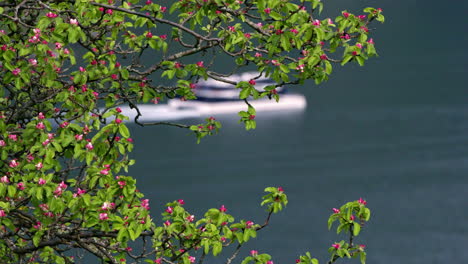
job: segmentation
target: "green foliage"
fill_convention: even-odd
[[[85,251],[103,261],[111,263],[138,262],[193,263],[198,255],[202,259],[209,255],[218,256],[228,246],[240,247],[256,237],[261,229],[267,225],[271,215],[282,210],[289,203],[282,188],[267,187],[261,204],[266,206],[268,215],[264,225],[244,220],[237,220],[226,212],[226,208],[210,209],[200,219],[186,211],[183,201],[169,202],[163,216],[164,223],[158,224],[150,213],[149,201],[138,191],[135,178],[128,174],[128,168],[136,162],[128,156],[135,145],[119,105],[127,105],[139,111],[139,104],[156,103],[177,97],[186,100],[197,99],[194,90],[198,81],[227,75],[217,71],[215,62],[220,54],[232,58],[232,67],[241,71],[249,67],[278,83],[258,91],[248,79],[234,84],[247,109],[238,113],[247,130],[256,128],[256,110],[248,101],[267,97],[279,101],[275,88],[282,85],[302,84],[307,80],[313,80],[318,84],[329,79],[334,65],[355,62],[362,66],[367,59],[377,55],[368,27],[373,20],[384,22],[381,9],[365,8],[366,15],[358,16],[345,12],[334,19],[312,19],[319,15],[325,5],[319,0],[304,1],[299,5],[290,1],[270,0],[245,1],[225,0],[197,1],[193,0],[173,1],[169,8],[150,1],[57,1],[10,1],[0,4],[0,207],[0,263],[74,263],[68,251],[73,248]],[[337,233],[344,232],[355,238],[371,215],[361,200],[345,204],[329,221],[329,228],[338,221]],[[330,249],[332,262],[342,257],[360,257],[362,264],[367,256],[363,247],[342,240]],[[159,123],[184,127],[196,135],[198,143],[205,136],[217,134],[222,124],[209,116],[204,124],[190,125]],[[271,255],[252,252],[241,263],[273,263]],[[146,240],[147,251],[132,254],[130,246],[134,240]],[[300,263],[319,263],[308,254],[300,257]],[[155,59],[149,63],[141,60],[148,56]],[[139,121],[139,114],[134,120],[141,125],[151,125]]]

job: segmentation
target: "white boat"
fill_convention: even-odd
[[[154,105],[145,104],[137,106],[141,114],[139,118],[139,122],[160,121],[165,121],[192,118],[204,118],[213,115],[224,115],[231,114],[236,115],[240,111],[246,110],[247,106],[244,101],[239,99],[239,89],[237,89],[231,84],[212,79],[201,81],[196,85],[194,92],[198,100],[192,100],[184,101],[178,98],[168,100],[168,104]],[[287,93],[283,87],[277,87],[276,90],[280,96],[278,103],[273,99],[265,98],[254,100],[250,98],[249,103],[255,108],[257,112],[278,111],[300,111],[304,110],[307,104],[305,97],[300,94]],[[244,73],[240,75],[233,75],[226,79],[233,82],[248,81],[258,76],[258,73]],[[266,86],[276,84],[271,80],[264,77],[256,78],[255,88],[259,91],[263,91]],[[137,114],[137,111],[128,107],[121,107],[123,114],[129,116],[131,122]]]

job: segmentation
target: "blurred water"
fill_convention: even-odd
[[[334,242],[342,239],[326,229],[326,221],[332,208],[360,197],[366,198],[373,214],[369,225],[363,230],[361,243],[368,245],[368,263],[467,263],[468,228],[465,223],[468,218],[467,202],[468,184],[468,128],[467,83],[468,79],[466,19],[467,1],[428,1],[418,0],[376,1],[370,0],[348,1],[324,1],[330,11],[323,16],[336,17],[340,8],[355,12],[365,6],[382,7],[387,18],[386,23],[379,27],[375,39],[380,57],[372,60],[365,67],[353,66],[334,69],[333,79],[319,87],[309,84],[295,89],[308,96],[308,110],[303,113],[284,112],[258,116],[258,129],[246,133],[235,117],[219,116],[224,125],[221,134],[202,141],[199,146],[186,130],[167,127],[131,128],[137,145],[133,155],[137,162],[130,172],[137,177],[140,188],[152,201],[153,216],[157,216],[166,202],[185,198],[188,209],[198,214],[209,208],[224,204],[234,216],[258,222],[263,221],[264,212],[258,209],[263,188],[267,186],[283,186],[291,200],[286,210],[273,218],[270,226],[243,250],[244,257],[250,248],[271,253],[276,263],[293,263],[297,255],[309,251],[323,262],[327,256],[326,250]],[[211,260],[206,263],[221,263],[221,260]],[[201,120],[184,120],[195,124]]]
[[[248,248],[270,251],[278,263],[293,263],[295,256],[309,250],[318,257],[325,258],[327,247],[340,238],[326,230],[326,220],[333,207],[337,207],[346,201],[366,197],[373,212],[372,221],[364,231],[362,243],[369,246],[369,263],[443,263],[447,260],[462,263],[468,254],[462,250],[468,241],[464,220],[468,219],[468,212],[460,209],[466,205],[468,142],[468,106],[452,106],[376,107],[333,108],[323,107],[311,110],[303,114],[298,113],[260,116],[258,129],[253,132],[246,132],[231,118],[225,118],[223,133],[196,145],[192,136],[187,136],[185,131],[173,128],[156,128],[132,129],[137,140],[135,155],[137,162],[132,171],[139,181],[141,191],[151,198],[155,212],[162,211],[164,202],[185,198],[189,210],[200,213],[209,208],[224,204],[233,215],[259,222],[263,221],[259,203],[263,188],[267,186],[283,186],[290,197],[290,204],[285,211],[274,217],[270,225]]]

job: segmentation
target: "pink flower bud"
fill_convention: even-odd
[[[109,219],[108,214],[106,213],[100,213],[99,215],[99,219],[103,221]]]
[[[70,24],[73,25],[77,26],[79,24],[77,20],[78,19],[70,19]]]
[[[22,69],[16,68],[12,71],[12,74],[16,76],[20,74],[21,70]]]
[[[221,212],[226,212],[227,210],[223,204],[219,209]]]
[[[266,14],[270,14],[271,12],[271,8],[265,8],[264,11]]]
[[[94,148],[91,142],[88,142],[85,147],[86,147],[86,149],[90,150],[94,150],[92,149]]]
[[[340,212],[340,210],[336,208],[332,208],[332,209],[334,213],[335,214],[341,213]]]
[[[6,214],[4,210],[0,210],[0,217],[3,217],[1,218],[6,217]]]
[[[249,84],[254,85],[256,84],[256,81],[254,79],[250,79],[252,80],[249,80]]]
[[[336,248],[334,249],[339,249],[340,248],[340,244],[336,243],[331,245],[333,246],[332,247]]]
[[[36,128],[41,130],[45,128],[45,124],[44,126],[43,122],[39,122],[36,126]]]
[[[40,178],[38,182],[39,185],[42,185],[46,184],[46,180],[42,178]]]
[[[40,162],[35,165],[35,166],[37,170],[41,170],[43,167],[43,166],[42,162]]]
[[[7,176],[6,175],[0,178],[0,183],[5,183],[6,184],[10,182]]]
[[[364,199],[360,198],[359,197],[358,203],[362,205],[366,205],[367,203]]]
[[[254,250],[251,250],[250,253],[251,256],[257,256],[258,255],[258,251]]]
[[[17,184],[17,188],[22,191],[23,190],[25,189],[24,183],[22,182],[21,182]]]

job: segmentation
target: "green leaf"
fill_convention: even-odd
[[[123,124],[119,124],[119,132],[124,138],[128,138],[130,137],[130,133],[127,127]]]
[[[364,66],[365,59],[363,57],[359,56],[355,56],[356,61],[358,62],[360,66]]]
[[[245,99],[250,96],[250,89],[252,88],[248,87],[246,87],[242,89],[239,96],[240,99]]]
[[[355,222],[354,221],[353,228],[353,234],[354,236],[358,236],[360,232],[361,227],[359,223]]]

